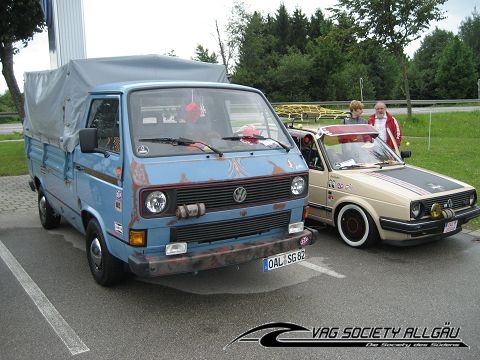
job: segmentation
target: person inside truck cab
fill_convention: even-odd
[[[185,122],[183,125],[185,125],[184,132],[182,135],[184,138],[200,142],[190,145],[190,147],[203,149],[206,144],[217,145],[218,140],[222,139],[221,137],[210,121],[205,110],[204,106],[194,101],[191,101],[185,105],[181,115]]]

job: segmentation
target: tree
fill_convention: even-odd
[[[455,38],[452,32],[436,28],[433,32],[424,38],[419,48],[415,53],[410,65],[409,71],[409,75],[412,80],[411,89],[412,97],[418,99],[434,99],[439,97],[437,91],[444,85],[436,83],[436,74],[439,68],[439,62],[445,47]]]
[[[438,7],[444,4],[447,0],[406,0],[402,1],[394,0],[338,0],[336,7],[331,9],[335,16],[339,16],[342,12],[346,12],[354,21],[359,39],[365,39],[367,38],[376,39],[380,45],[386,47],[397,59],[401,66],[404,82],[404,91],[407,102],[408,114],[408,119],[412,118],[410,93],[407,70],[407,59],[404,50],[409,43],[419,38],[424,31],[428,28],[431,21],[438,21],[444,18],[443,13]]]
[[[251,16],[243,34],[243,40],[238,51],[239,55],[238,62],[232,77],[232,82],[238,83],[251,86],[260,89],[265,92],[271,90],[271,79],[267,76],[268,69],[278,66],[279,54],[275,52],[277,40],[273,35],[269,34],[266,23],[260,13],[254,12]]]
[[[217,63],[218,58],[214,51],[210,54],[208,49],[199,44],[196,48],[195,52],[195,56],[191,59],[194,60],[209,63]]]
[[[435,80],[441,86],[438,92],[439,97],[444,99],[451,98],[460,99],[473,98],[475,94],[477,75],[473,54],[470,48],[465,44],[456,36],[451,42],[446,45],[439,60],[438,69]]]
[[[0,18],[0,57],[2,65],[2,72],[18,113],[23,122],[24,115],[24,100],[21,92],[19,88],[14,74],[13,57],[19,51],[18,47],[18,43],[22,43],[24,48],[32,38],[34,34],[42,32],[45,26],[42,9],[39,0],[2,0],[0,3],[0,12],[2,15]]]
[[[477,11],[475,6],[471,17],[467,17],[461,24],[459,30],[459,36],[463,41],[466,45],[470,47],[475,57],[477,72],[480,76],[480,15]]]
[[[308,39],[315,39],[326,34],[330,31],[333,26],[332,20],[326,19],[324,15],[320,9],[317,9],[314,14],[310,17],[310,21],[308,25],[307,34]]]
[[[281,3],[276,15],[274,23],[273,35],[279,40],[276,42],[277,46],[275,50],[279,53],[282,54],[286,53],[288,48],[290,44],[290,38],[291,28],[290,17],[286,9],[285,4]]]
[[[301,102],[310,101],[309,87],[309,75],[311,71],[312,63],[310,56],[303,54],[301,54],[299,50],[292,48],[289,53],[280,58],[278,66],[268,69],[268,75],[272,82],[273,88],[269,93],[269,97],[271,101],[279,102],[282,101],[297,101]]]
[[[290,41],[289,39],[290,46],[296,47],[298,49],[302,52],[304,52],[307,40],[308,21],[306,17],[298,7],[294,12],[291,20],[291,24]]]
[[[217,35],[217,39],[219,47],[219,53],[223,64],[227,70],[228,75],[232,73],[238,60],[239,50],[244,40],[244,36],[247,25],[250,20],[251,15],[246,12],[244,2],[236,0],[227,24],[226,27],[226,32],[227,38],[224,42],[219,31],[218,21],[215,21]]]

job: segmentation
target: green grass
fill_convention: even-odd
[[[407,163],[441,173],[465,182],[475,187],[480,194],[480,157],[479,153],[480,125],[480,111],[474,112],[433,113],[430,119],[430,114],[415,115],[411,121],[407,121],[405,116],[397,116],[403,131],[402,150],[412,149],[412,157],[407,159]],[[0,151],[3,161],[0,162],[0,176],[19,175],[28,173],[24,157],[23,142],[0,142]],[[465,227],[473,229],[480,229],[480,218],[476,218],[468,223]],[[21,139],[22,135],[17,133],[12,135],[0,135],[0,140]],[[316,123],[318,125],[328,123],[340,123],[341,119],[333,120],[323,119]]]
[[[412,149],[412,158],[406,159],[408,163],[444,174],[472,185],[480,192],[480,162],[478,156],[480,133],[480,112],[435,113],[417,115],[410,121],[406,121],[406,116],[396,116],[401,123],[404,135],[401,149]],[[480,218],[478,217],[466,224],[466,228],[480,229]],[[409,141],[409,146],[405,145]]]
[[[12,134],[0,135],[0,140],[10,140],[8,141],[0,141],[0,153],[2,157],[2,161],[0,161],[0,176],[8,176],[21,175],[28,174],[27,164],[26,164],[24,152],[24,141],[9,141],[14,140],[22,139],[24,137],[18,133]]]

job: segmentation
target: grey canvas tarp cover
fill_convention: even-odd
[[[67,152],[71,152],[78,142],[78,131],[82,126],[82,122],[86,108],[86,100],[93,87],[104,84],[127,81],[143,81],[148,80],[228,82],[226,71],[223,65],[206,63],[166,56],[156,55],[141,55],[120,57],[73,60],[58,69],[25,73],[24,82],[25,104],[24,134],[62,148]]]

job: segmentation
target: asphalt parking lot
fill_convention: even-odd
[[[36,195],[27,184],[28,176],[0,177],[0,359],[147,359],[169,358],[222,359],[268,358],[317,359],[480,359],[480,285],[478,278],[480,267],[480,237],[478,232],[464,231],[450,238],[416,247],[401,248],[382,245],[364,251],[345,247],[332,229],[321,229],[321,239],[307,250],[307,261],[263,274],[261,264],[254,262],[242,266],[148,280],[131,278],[115,288],[104,288],[97,285],[91,277],[86,260],[83,237],[65,223],[57,230],[47,231],[40,226],[37,213]],[[297,324],[310,332],[288,332],[285,337],[296,340],[288,346],[269,347],[260,344],[252,332],[248,341],[239,340],[239,336],[259,326],[277,326]],[[398,330],[403,336],[400,341],[381,342],[379,348],[367,348],[357,345],[361,332],[371,337],[389,335]],[[423,345],[436,336],[440,330],[452,335],[436,345],[445,344],[454,339],[453,345],[464,343],[467,347],[451,347],[405,348],[408,341]],[[340,343],[340,334],[359,337],[345,344]],[[302,336],[310,339],[310,346],[297,344]],[[312,344],[313,333],[323,342]]]

